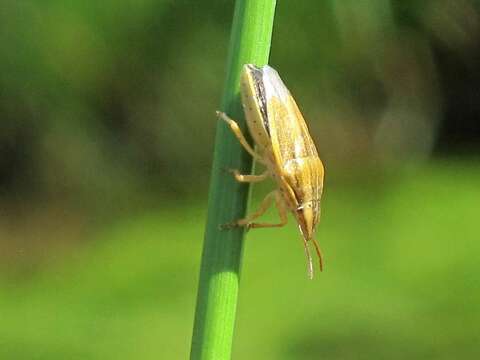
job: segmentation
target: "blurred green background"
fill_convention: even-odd
[[[0,5],[0,359],[183,359],[189,356],[196,293],[217,109],[223,85],[233,1],[206,2],[153,0],[81,1],[6,1]],[[234,353],[236,359],[428,359],[474,358],[480,355],[479,210],[480,91],[480,17],[476,0],[389,1],[381,0],[278,1],[271,58],[300,105],[309,124],[327,170],[322,222],[317,233],[325,255],[326,271],[308,282],[300,237],[292,218],[286,229],[262,229],[248,233],[245,252]],[[255,207],[272,183],[255,187],[251,207]]]

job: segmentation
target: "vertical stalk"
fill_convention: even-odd
[[[220,225],[245,216],[249,190],[248,185],[236,182],[230,174],[226,173],[225,169],[234,168],[246,173],[252,172],[252,160],[241,147],[227,125],[219,121],[217,127],[207,220],[202,259],[191,352],[191,360],[230,359],[235,321],[244,233],[244,229],[220,230]],[[268,63],[276,0],[236,0],[228,59],[227,74],[221,109],[238,122],[244,132],[246,128],[239,98],[239,80],[243,64],[250,63],[260,66]]]

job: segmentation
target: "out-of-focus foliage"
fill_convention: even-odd
[[[7,162],[1,179],[7,190],[18,189],[20,180],[27,189],[42,193],[75,192],[80,200],[85,195],[95,198],[100,194],[112,196],[118,201],[125,192],[135,189],[174,191],[186,190],[193,181],[188,178],[199,176],[204,182],[208,169],[215,119],[212,115],[220,94],[229,22],[212,20],[228,16],[232,9],[228,6],[223,15],[191,3],[162,1],[74,2],[55,1],[45,2],[22,2],[8,2],[1,14],[1,40],[5,55],[1,57],[1,110],[2,116],[0,144]]]
[[[480,174],[478,166],[444,164],[405,174],[394,181],[365,183],[357,188],[338,186],[328,189],[324,203],[325,215],[318,234],[326,256],[326,270],[312,281],[307,280],[304,255],[298,231],[292,222],[286,229],[265,229],[249,233],[246,249],[234,357],[241,359],[406,359],[478,358],[478,323],[480,319],[480,295],[478,261],[479,244],[477,226]],[[42,271],[32,281],[20,283],[3,281],[0,290],[2,321],[0,328],[0,358],[49,360],[64,359],[184,359],[188,356],[196,292],[196,280],[205,208],[203,202],[187,206],[173,206],[125,221],[120,221],[94,236],[89,246],[70,254],[49,269]],[[455,187],[454,203],[450,190]]]
[[[0,14],[2,54],[0,58],[0,114],[0,147],[2,154],[0,185],[3,193],[70,194],[77,201],[87,198],[85,206],[100,206],[107,201],[122,201],[124,194],[157,191],[184,194],[204,187],[208,176],[216,110],[222,85],[232,3],[222,1],[211,2],[208,7],[189,1],[40,1],[5,1]],[[279,2],[275,28],[271,63],[280,70],[308,118],[328,167],[348,169],[359,164],[382,164],[428,157],[434,145],[437,125],[442,118],[443,100],[433,48],[439,46],[466,58],[478,42],[479,18],[473,2],[467,0],[413,1],[331,1]]]
[[[0,5],[0,354],[1,359],[169,359],[184,358],[188,355],[208,180],[216,119],[214,115],[222,90],[233,1],[109,0],[105,1],[7,0]],[[318,236],[326,255],[327,271],[312,282],[305,281],[301,246],[296,228],[249,232],[235,352],[238,358],[285,359],[439,358],[478,358],[479,284],[477,270],[478,165],[473,155],[479,151],[480,17],[476,0],[328,0],[278,1],[271,59],[299,103],[316,140],[327,171],[323,217]],[[458,156],[442,163],[434,154]],[[259,196],[269,185],[254,187]]]

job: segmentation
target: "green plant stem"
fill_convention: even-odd
[[[240,146],[237,140],[225,123],[219,121],[217,127],[207,220],[201,267],[191,353],[191,360],[205,359],[230,360],[235,321],[244,233],[244,229],[221,230],[220,225],[242,217],[246,212],[249,188],[246,184],[240,184],[225,170],[233,168],[249,174],[252,170],[252,159]],[[243,65],[247,63],[252,63],[260,66],[268,63],[276,0],[236,0],[228,60],[227,76],[221,109],[238,122],[244,132],[245,124],[239,97],[239,80]]]

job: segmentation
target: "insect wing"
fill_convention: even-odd
[[[289,201],[290,208],[299,208],[309,203],[314,207],[315,217],[319,217],[319,202],[323,188],[323,166],[304,119],[295,101],[275,70],[270,67],[264,67],[264,84],[271,141],[272,152],[284,180],[288,183]]]
[[[276,71],[268,65],[263,68],[263,82],[267,106],[267,110],[270,132],[273,150],[276,158],[279,163],[284,163],[291,159],[298,159],[312,156],[318,158],[318,153],[309,133],[308,128],[302,115],[295,101]]]

